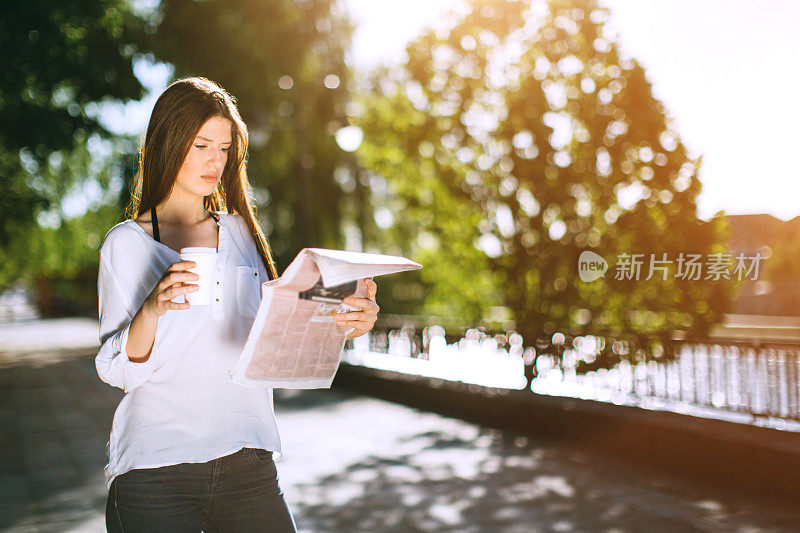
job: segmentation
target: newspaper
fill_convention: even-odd
[[[403,257],[305,247],[295,258],[280,278],[263,283],[261,303],[244,347],[236,366],[227,373],[234,382],[254,387],[306,389],[330,387],[339,364],[346,337],[354,328],[346,328],[335,323],[334,314],[361,309],[341,302],[347,296],[366,298],[367,290],[364,278],[421,268],[420,264]]]

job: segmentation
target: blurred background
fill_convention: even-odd
[[[798,170],[791,162],[800,114],[796,61],[800,7],[796,2],[581,0],[111,0],[80,2],[5,2],[0,10],[0,356],[9,431],[3,447],[24,458],[37,432],[17,419],[26,408],[50,428],[57,398],[37,404],[43,373],[74,363],[74,381],[62,391],[94,386],[103,409],[93,415],[71,403],[62,416],[97,417],[93,440],[102,454],[117,393],[91,381],[91,348],[97,344],[97,270],[99,247],[129,201],[139,145],[155,100],[171,81],[190,74],[209,77],[234,95],[250,133],[249,174],[259,219],[282,271],[304,246],[404,255],[424,265],[422,270],[379,279],[380,320],[372,334],[347,344],[340,391],[321,403],[347,404],[413,378],[416,386],[462,394],[456,415],[468,420],[501,391],[523,403],[503,406],[517,415],[479,418],[466,434],[499,425],[529,435],[534,397],[592,401],[610,409],[618,407],[697,417],[701,433],[721,421],[756,431],[757,451],[722,444],[728,462],[755,452],[766,461],[738,481],[753,487],[799,458],[772,453],[800,432],[800,304]],[[297,500],[302,523],[317,530],[468,530],[463,508],[420,506],[423,519],[406,523],[376,502],[363,501],[363,510],[384,509],[367,523]],[[42,463],[9,459],[3,487],[14,493],[27,486],[24,509],[6,524],[63,530],[68,519],[50,516],[35,527],[40,486],[29,480],[48,468]],[[763,518],[726,503],[691,512],[673,509],[677,528],[715,525],[792,528],[800,517]],[[554,530],[624,530],[625,512],[601,526],[588,515],[582,526],[545,515]],[[588,249],[609,264],[604,278],[584,282],[578,274],[580,255]],[[513,458],[530,443],[489,431],[487,448]],[[541,516],[490,516],[483,526],[514,528]],[[541,434],[560,434],[562,405],[538,421]],[[314,407],[314,400],[285,393],[277,408]],[[412,392],[399,390],[391,402],[414,405]],[[624,257],[639,255],[641,271],[626,271]],[[99,488],[86,505],[94,514],[104,501]],[[473,504],[484,497],[465,486],[462,495]],[[569,499],[568,482],[549,491]],[[419,407],[439,412],[440,398]],[[658,520],[652,513],[641,519],[648,528]],[[690,255],[699,270],[686,274]],[[650,431],[636,426],[634,440]],[[517,505],[513,495],[499,505]]]
[[[3,43],[0,279],[4,300],[26,294],[40,316],[96,316],[96,268],[100,243],[129,200],[138,146],[156,97],[170,81],[186,75],[205,75],[234,93],[251,133],[250,172],[261,223],[283,268],[306,245],[407,255],[427,266],[421,272],[384,280],[382,308],[391,313],[443,317],[456,324],[512,326],[528,337],[564,332],[687,332],[704,334],[726,314],[797,315],[796,269],[791,258],[798,245],[793,170],[787,159],[800,109],[788,95],[798,80],[791,58],[798,43],[788,24],[798,9],[790,2],[773,2],[763,9],[737,2],[587,2],[391,2],[343,1],[165,2],[138,0],[63,6],[42,2],[3,9]],[[617,255],[643,253],[646,274],[650,254],[676,262],[679,254],[757,253],[764,255],[759,273],[744,280],[657,280],[612,279]],[[612,262],[608,277],[594,284],[582,283],[575,274],[582,250],[593,250]]]

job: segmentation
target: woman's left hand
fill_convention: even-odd
[[[375,300],[377,289],[376,283],[369,278],[364,279],[367,286],[367,298],[359,298],[351,296],[343,299],[344,303],[361,308],[361,311],[352,311],[345,313],[334,314],[334,318],[337,324],[347,328],[351,327],[356,328],[348,334],[347,339],[351,339],[363,335],[372,329],[376,321],[379,308]]]

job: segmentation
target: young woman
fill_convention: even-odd
[[[280,451],[280,441],[274,415],[271,390],[251,388],[232,383],[225,372],[236,363],[253,321],[262,282],[278,277],[269,246],[255,219],[246,172],[248,132],[229,93],[205,78],[187,78],[171,84],[155,103],[140,156],[140,166],[127,220],[111,228],[101,245],[98,283],[101,347],[95,362],[101,380],[126,392],[115,414],[107,450],[109,461],[104,471],[109,494],[106,512],[107,529],[126,532],[295,531],[295,525],[280,488],[271,452]],[[184,247],[209,247],[217,252],[210,305],[193,306],[172,301],[198,289],[192,261],[180,261],[179,250]],[[361,335],[372,329],[378,313],[375,284],[367,279],[368,298],[349,298],[344,301],[362,309],[336,316],[342,328],[354,327],[348,338]]]

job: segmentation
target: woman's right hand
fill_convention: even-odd
[[[199,279],[198,275],[186,270],[196,266],[195,261],[178,261],[168,267],[155,287],[145,300],[143,306],[150,313],[157,317],[164,315],[169,309],[189,309],[189,302],[178,303],[170,301],[177,296],[198,290],[199,285],[187,282]]]

